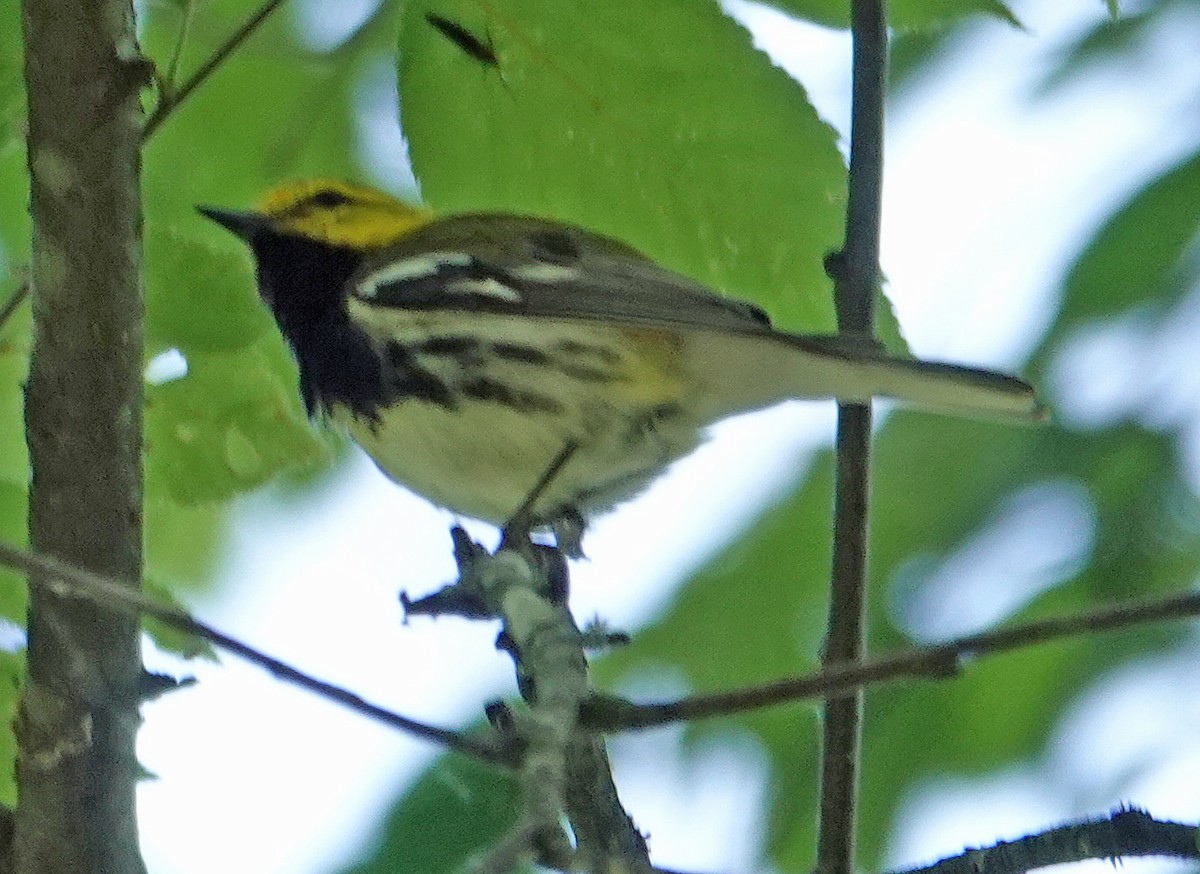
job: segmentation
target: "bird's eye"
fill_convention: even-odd
[[[344,193],[330,189],[327,189],[316,192],[307,199],[307,203],[311,206],[322,208],[331,208],[344,205],[350,202],[350,198]]]

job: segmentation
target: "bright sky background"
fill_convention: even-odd
[[[1134,78],[1113,72],[1030,105],[1028,101],[1056,48],[1105,11],[1101,2],[1017,3],[1026,34],[989,21],[977,25],[969,48],[927,73],[890,115],[882,261],[901,323],[916,353],[1003,367],[1018,367],[1044,325],[1065,260],[1132,180],[1166,165],[1195,135],[1178,127],[1183,95],[1196,92],[1196,38],[1166,38]],[[221,599],[192,605],[198,616],[282,659],[413,717],[449,725],[474,718],[486,697],[512,691],[511,665],[492,649],[495,627],[443,619],[400,625],[397,589],[420,595],[452,577],[447,514],[394,487],[360,457],[311,500],[286,503],[267,491],[240,503]],[[145,860],[155,874],[250,871],[260,874],[318,874],[350,862],[401,785],[418,774],[437,750],[381,728],[226,656],[220,665],[187,665],[200,685],[148,705],[139,748],[143,763],[161,779],[143,784],[139,798]],[[1155,664],[1106,679],[1095,694],[1074,704],[1048,757],[986,780],[921,787],[893,837],[892,863],[911,864],[1104,808],[1118,773],[1152,752],[1165,763],[1130,796],[1161,815],[1200,820],[1194,788],[1200,784],[1200,714],[1175,712],[1155,723],[1149,715],[1169,711],[1163,700],[1196,701],[1173,689],[1168,669]],[[681,572],[702,560],[718,518],[746,520],[781,484],[777,471],[802,467],[807,451],[830,437],[833,405],[795,405],[725,424],[717,438],[642,499],[603,520],[588,537],[590,560],[575,570],[573,606],[582,619],[597,613],[617,626],[634,629],[665,604]],[[618,785],[639,826],[651,832],[657,862],[682,869],[747,872],[751,869],[765,766],[751,739],[732,738],[697,759],[681,757],[674,730],[614,742]],[[730,3],[768,52],[806,85],[819,111],[841,131],[848,130],[849,46],[846,35],[794,23],[771,11]],[[1019,499],[986,536],[1031,544],[1033,569],[1070,560],[1071,551],[1049,554],[1030,519],[1043,513],[1087,536],[1087,508],[1059,489]],[[1104,416],[1115,395],[1089,389],[1068,362],[1051,402],[1082,421]],[[966,563],[943,569],[986,622],[1014,606],[991,597],[1005,568],[984,567],[964,582]],[[396,103],[384,93],[363,101],[389,113]],[[1112,732],[1137,713],[1137,738]],[[363,130],[372,141],[389,125],[367,119]],[[393,138],[383,148],[401,154]]]

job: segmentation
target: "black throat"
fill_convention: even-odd
[[[328,246],[301,238],[274,234],[257,236],[251,243],[255,255],[260,289],[298,363],[301,395],[310,416],[339,402],[357,414],[372,417],[387,400],[380,359],[368,336],[349,321],[346,306],[350,278],[361,263],[361,255],[350,249]]]

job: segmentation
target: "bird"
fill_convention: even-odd
[[[328,419],[347,432],[391,480],[459,515],[503,526],[520,517],[525,533],[550,528],[567,554],[578,555],[586,522],[634,496],[703,441],[711,425],[734,415],[797,399],[829,398],[862,404],[879,395],[936,413],[1032,423],[1045,415],[1032,387],[1018,378],[982,369],[891,355],[872,341],[845,336],[797,334],[776,330],[762,308],[724,295],[660,265],[623,242],[562,221],[499,211],[440,215],[364,185],[334,179],[312,179],[277,185],[251,210],[198,206],[199,212],[242,239],[254,258],[258,290],[297,362],[300,395],[310,417]]]

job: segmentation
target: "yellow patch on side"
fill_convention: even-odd
[[[634,354],[626,357],[619,390],[623,392],[627,402],[631,404],[655,405],[677,401],[686,389],[684,351],[685,338],[679,333],[659,328],[621,327],[617,329],[625,339],[627,348]]]

